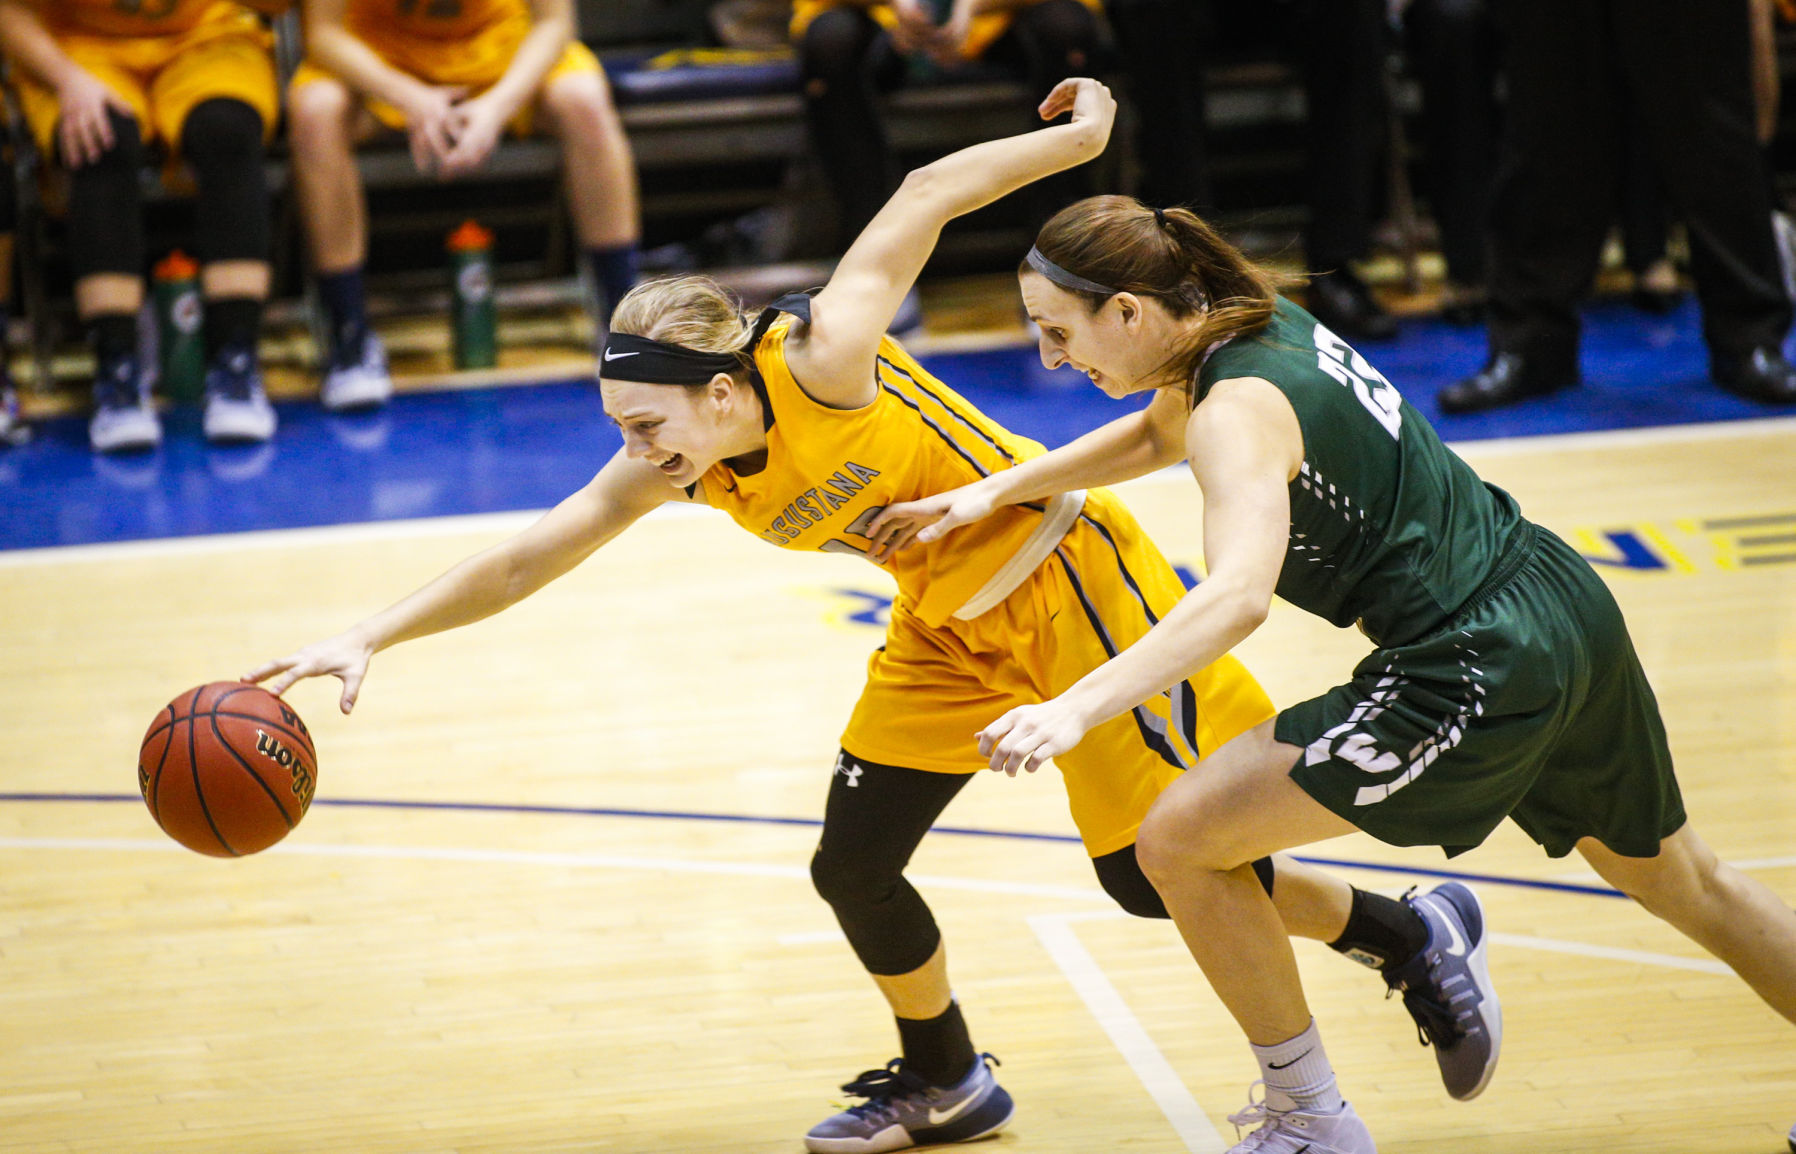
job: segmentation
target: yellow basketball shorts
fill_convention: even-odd
[[[1081,516],[1050,558],[999,605],[969,622],[955,619],[936,629],[923,624],[902,595],[893,606],[886,644],[870,657],[867,683],[841,740],[852,756],[875,763],[960,775],[986,768],[974,735],[1009,709],[1053,697],[1141,637],[1174,606],[1185,590],[1176,573],[1119,500],[1103,490],[1092,490]],[[1240,662],[1227,655],[1184,683],[1089,732],[1079,746],[1056,759],[1067,790],[1071,813],[1089,855],[1099,857],[1130,846],[1150,805],[1172,781],[1226,741],[1274,716],[1272,701]]]
[[[529,26],[527,21],[499,24],[467,40],[407,39],[369,37],[366,42],[387,64],[432,85],[465,88],[474,96],[498,83],[509,66]],[[570,43],[544,80],[545,86],[568,74],[586,73],[603,74],[601,64],[589,48],[577,41]],[[407,121],[402,111],[379,99],[368,99],[365,106],[385,128],[404,131]],[[291,91],[332,74],[308,59],[299,64],[290,85]],[[527,102],[507,125],[512,133],[525,137],[534,131],[534,102]]]
[[[227,9],[227,14],[205,20],[182,33],[159,37],[61,36],[57,44],[78,65],[94,75],[130,106],[146,141],[159,140],[175,151],[179,149],[181,128],[194,107],[210,99],[225,98],[241,100],[261,114],[266,139],[271,139],[280,118],[279,88],[270,34],[248,11]],[[20,75],[17,86],[22,111],[32,138],[44,155],[59,155],[54,144],[60,109],[55,93]]]

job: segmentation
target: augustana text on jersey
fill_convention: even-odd
[[[828,519],[853,500],[854,495],[862,491],[870,480],[881,475],[878,470],[847,460],[836,472],[796,496],[760,535],[771,543],[782,546],[792,544],[807,529]]]

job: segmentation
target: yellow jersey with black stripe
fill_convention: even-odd
[[[422,39],[429,40],[466,40],[496,27],[522,22],[527,28],[532,18],[526,0],[348,0],[345,12],[345,27],[359,38],[378,41]]]
[[[763,540],[788,549],[867,554],[869,524],[883,507],[961,486],[1045,452],[1040,444],[1008,432],[929,373],[890,336],[882,338],[876,359],[877,395],[869,405],[847,411],[823,405],[806,394],[789,369],[784,345],[796,319],[788,314],[773,323],[757,346],[755,357],[771,412],[766,465],[760,472],[742,475],[720,462],[700,478],[704,499]],[[1043,506],[1008,506],[933,543],[911,545],[884,563],[921,620],[938,627],[969,601],[1024,544],[1043,522]]]
[[[56,37],[69,35],[141,38],[171,36],[186,32],[210,20],[242,20],[253,15],[234,0],[40,0],[35,5],[49,31]]]

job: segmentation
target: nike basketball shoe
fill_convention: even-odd
[[[970,1141],[996,1133],[1012,1119],[1015,1104],[993,1075],[990,1066],[998,1060],[983,1053],[966,1076],[953,1086],[931,1086],[896,1058],[880,1069],[868,1071],[842,1087],[844,1092],[867,1100],[820,1123],[805,1136],[805,1147],[814,1154],[874,1154],[916,1146]]]
[[[1481,903],[1472,890],[1457,882],[1447,882],[1424,894],[1406,894],[1403,899],[1428,924],[1428,942],[1416,956],[1384,973],[1391,992],[1401,992],[1405,1007],[1417,1024],[1420,1042],[1433,1046],[1444,1084],[1452,1098],[1469,1101],[1486,1089],[1499,1058],[1502,1030],[1500,1005],[1488,972],[1486,953],[1488,941]]]

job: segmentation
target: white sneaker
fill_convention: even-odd
[[[108,453],[150,449],[160,444],[162,430],[138,360],[134,357],[121,357],[103,366],[93,385],[94,409],[89,426],[90,444],[95,452]]]
[[[1282,1112],[1273,1110],[1262,1101],[1254,1102],[1250,1087],[1250,1105],[1243,1111],[1227,1116],[1236,1127],[1257,1126],[1227,1154],[1376,1154],[1376,1147],[1367,1129],[1348,1102],[1335,1114],[1308,1113],[1301,1111]],[[1254,1088],[1263,1086],[1264,1082],[1255,1082]]]
[[[237,350],[225,352],[207,371],[205,379],[205,396],[202,426],[206,440],[216,443],[258,443],[268,441],[274,434],[278,421],[275,411],[265,394],[260,370],[250,352]]]
[[[0,385],[0,445],[18,445],[26,443],[30,439],[31,431],[21,418],[16,389],[9,384]]]
[[[320,399],[324,409],[333,412],[373,408],[383,405],[392,395],[393,385],[382,343],[371,329],[365,333],[358,359],[348,364],[333,363],[328,366],[321,386]]]

